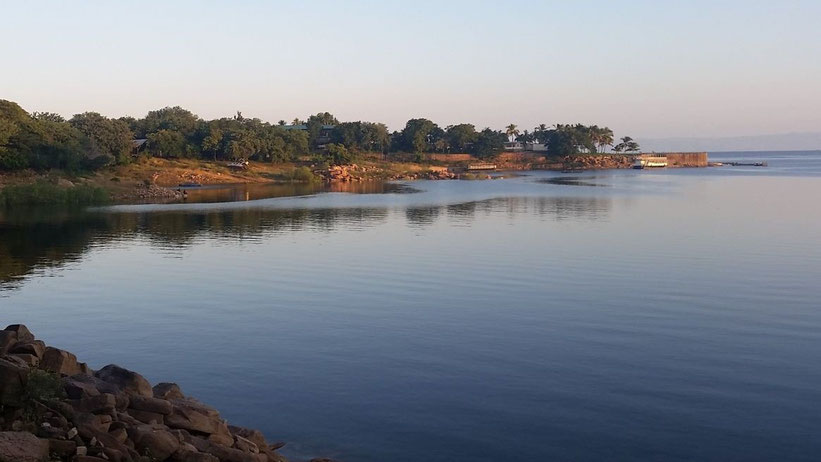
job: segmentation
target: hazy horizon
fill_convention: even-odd
[[[463,122],[499,129],[512,122],[527,130],[540,123],[584,123],[610,126],[618,136],[631,135],[638,139],[735,137],[819,131],[821,95],[816,86],[821,79],[821,35],[815,21],[821,13],[821,3],[805,1],[662,4],[640,1],[612,3],[588,1],[571,3],[487,2],[346,3],[313,2],[309,5],[286,3],[144,2],[136,6],[105,2],[5,4],[8,22],[1,32],[6,72],[0,73],[0,98],[15,101],[29,111],[51,111],[66,116],[92,110],[111,116],[143,116],[147,111],[177,104],[207,119],[229,116],[238,111],[273,123],[327,110],[342,120],[384,121],[394,131],[412,117],[426,117],[443,126]]]

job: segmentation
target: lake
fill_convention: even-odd
[[[0,214],[0,308],[5,324],[22,322],[49,344],[72,351],[96,369],[111,362],[141,372],[152,382],[177,381],[184,392],[216,407],[231,423],[262,429],[270,441],[288,441],[282,453],[296,460],[324,455],[346,461],[721,460],[818,460],[821,445],[821,152],[807,153],[714,153],[710,160],[765,160],[769,167],[602,171],[578,173],[528,172],[519,177],[484,181],[422,181],[356,190],[248,200],[258,196],[229,194],[240,201],[174,204],[120,206],[81,212],[19,210]]]

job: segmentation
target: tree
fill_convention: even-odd
[[[613,152],[635,152],[640,150],[640,147],[638,143],[634,141],[631,137],[627,136],[621,138],[621,142],[615,146],[614,145]]]
[[[355,158],[354,154],[342,145],[332,143],[327,145],[327,151],[330,162],[335,165],[342,165],[349,164],[353,162]]]
[[[508,141],[514,141],[519,134],[520,133],[517,127],[517,125],[513,124],[511,124],[506,127],[506,132],[504,133],[508,136]]]
[[[122,164],[129,162],[132,146],[133,134],[125,122],[119,120],[107,118],[96,112],[87,112],[73,116],[68,123],[89,138],[90,144],[89,158],[94,159],[101,156],[108,159],[99,159],[94,162],[105,165],[114,161]]]
[[[178,131],[166,129],[162,129],[148,134],[147,142],[149,151],[160,157],[173,158],[185,157],[187,153],[187,144],[184,136]]]
[[[473,153],[479,157],[484,158],[492,157],[500,153],[504,149],[504,145],[506,138],[506,134],[500,131],[495,131],[489,128],[484,128],[478,135],[472,149]]]
[[[479,136],[473,124],[458,124],[449,126],[445,129],[445,137],[449,151],[458,152],[467,152],[475,142]]]
[[[339,124],[339,122],[330,112],[323,112],[310,116],[306,122],[309,140],[311,147],[318,147],[322,144],[326,143],[330,140],[328,135],[330,131],[327,127]]]
[[[430,146],[442,136],[444,132],[434,123],[427,119],[419,118],[417,119],[410,119],[402,131],[402,138],[401,149],[411,152],[422,153],[430,150]]]

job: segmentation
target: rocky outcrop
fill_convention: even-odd
[[[147,462],[151,461],[194,462],[287,462],[277,451],[283,443],[269,444],[261,432],[228,424],[215,409],[185,395],[175,383],[160,383],[153,387],[141,374],[113,364],[93,372],[69,352],[48,346],[36,339],[24,325],[13,325],[0,332],[0,461],[29,461],[56,460],[80,462]]]

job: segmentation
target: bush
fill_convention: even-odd
[[[292,181],[308,183],[314,182],[318,180],[318,178],[308,167],[302,166],[294,169],[291,175]]]
[[[29,373],[25,389],[25,401],[34,400],[44,402],[64,398],[65,394],[63,386],[60,377],[56,374],[50,373],[46,371],[38,369],[32,369]]]

